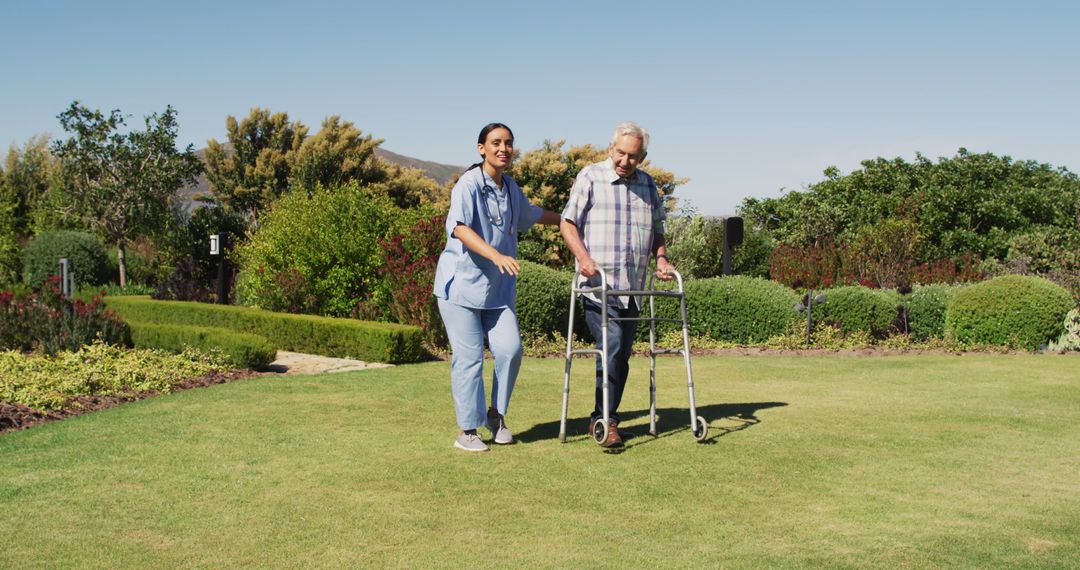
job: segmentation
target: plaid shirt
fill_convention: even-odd
[[[638,168],[630,180],[619,179],[611,159],[585,167],[578,175],[561,217],[577,225],[587,249],[593,260],[608,273],[608,288],[622,290],[642,290],[645,285],[654,234],[663,234],[666,214],[653,178]],[[628,307],[629,297],[611,297],[609,302],[624,308]],[[600,276],[587,280],[580,280],[578,286],[585,282],[589,286],[600,285]],[[599,296],[590,294],[592,300],[599,302]]]

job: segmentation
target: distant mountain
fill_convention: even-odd
[[[466,167],[444,164],[422,160],[398,154],[381,148],[377,148],[374,154],[387,161],[405,167],[417,168],[425,171],[428,176],[441,184],[447,184],[464,171]]]
[[[422,160],[392,152],[381,148],[376,148],[375,155],[389,162],[401,166],[423,170],[427,176],[442,184],[448,183],[464,170],[463,166],[448,165],[435,162]],[[201,174],[193,184],[181,188],[177,193],[186,211],[191,211],[198,205],[195,199],[195,195],[207,195],[210,191],[205,174]],[[196,150],[196,155],[205,163],[206,148]]]

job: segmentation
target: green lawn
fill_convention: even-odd
[[[205,568],[268,567],[617,567],[1080,568],[1080,358],[1069,356],[969,355],[874,357],[741,356],[695,359],[699,411],[712,422],[710,441],[698,445],[689,434],[682,360],[662,359],[658,392],[661,437],[638,436],[622,453],[607,453],[585,436],[585,416],[591,408],[590,361],[576,360],[569,442],[557,441],[563,362],[526,359],[507,421],[522,441],[484,454],[466,454],[451,447],[455,429],[446,362],[297,378],[265,377],[160,397],[0,437],[0,567]],[[636,357],[624,408],[627,428],[644,435],[647,428],[647,360]]]

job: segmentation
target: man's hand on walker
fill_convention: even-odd
[[[598,266],[592,258],[587,258],[584,260],[579,259],[578,262],[579,271],[582,276],[589,278],[596,276],[598,273]]]
[[[658,279],[665,280],[673,280],[675,268],[667,259],[665,255],[657,258],[657,268],[655,275]]]

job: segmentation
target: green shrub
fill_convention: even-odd
[[[945,284],[934,284],[932,285],[916,285],[910,294],[902,298],[906,311],[908,333],[913,340],[924,341],[932,338],[937,339],[945,338],[946,309],[949,301],[959,287]]]
[[[527,261],[520,261],[522,272],[518,275],[516,310],[520,329],[523,335],[537,336],[551,339],[556,333],[565,336],[567,331],[571,285],[573,273],[551,269],[545,266]]]
[[[734,274],[754,277],[769,278],[769,254],[775,246],[775,242],[767,231],[759,230],[748,225],[745,226],[743,243],[734,248],[732,254],[732,269]]]
[[[665,236],[667,245],[667,254],[677,266],[684,278],[704,278],[722,275],[722,261],[724,226],[723,220],[699,215],[691,216],[672,216],[666,224]]]
[[[0,285],[6,285],[18,281],[22,265],[20,257],[19,236],[16,228],[18,224],[15,215],[16,204],[12,203],[7,203],[2,193],[4,185],[0,181]]]
[[[333,316],[349,316],[360,300],[383,287],[378,271],[384,260],[379,240],[410,224],[413,216],[397,208],[387,196],[373,196],[354,183],[337,188],[316,190],[312,193],[294,192],[275,202],[273,208],[260,219],[260,224],[248,241],[236,250],[240,270],[237,295],[244,303],[270,310],[285,310],[281,303],[310,296],[312,301],[309,310],[314,313]],[[290,281],[303,284],[305,291],[280,301],[280,276],[295,272]]]
[[[255,334],[239,332],[221,328],[185,325],[145,323],[136,321],[128,321],[134,345],[139,348],[159,349],[181,354],[186,347],[191,347],[205,351],[216,349],[221,351],[231,365],[240,368],[264,369],[276,359],[276,347],[266,338]]]
[[[306,315],[276,313],[255,308],[177,301],[157,301],[144,297],[132,296],[107,298],[105,302],[125,319],[147,323],[176,324],[223,328],[236,331],[253,333],[265,337],[279,349],[330,356],[392,363],[415,362],[427,357],[421,345],[422,330],[412,326]]]
[[[194,210],[187,219],[174,222],[159,241],[160,249],[155,258],[160,260],[155,268],[154,280],[158,286],[152,297],[165,300],[208,301],[216,298],[220,265],[224,263],[226,285],[230,290],[235,273],[235,245],[247,232],[246,222],[237,214],[215,206],[203,206]],[[210,235],[219,235],[220,255],[210,255]]]
[[[845,333],[866,332],[877,338],[884,338],[894,330],[900,303],[899,297],[895,292],[859,286],[846,286],[824,291],[827,301],[814,305],[814,321],[835,326]]]
[[[960,343],[966,345],[977,343],[1034,349],[1058,337],[1063,329],[1062,324],[1068,311],[1075,306],[1069,291],[1043,278],[1015,275],[1006,275],[971,285],[957,292],[949,302],[946,317],[947,334]]]
[[[109,281],[110,268],[107,251],[100,241],[93,235],[82,232],[62,230],[44,232],[29,242],[24,252],[24,268],[23,273],[25,282],[34,288],[41,287],[47,278],[59,274],[59,259],[64,258],[69,259],[70,267],[74,274],[76,284],[99,285]]]
[[[740,276],[731,276],[687,281],[685,287],[690,334],[715,340],[743,344],[761,343],[772,337],[783,334],[792,323],[801,319],[800,315],[793,308],[799,297],[795,292],[779,283],[759,278]],[[679,308],[674,299],[656,299],[657,317],[678,319]],[[657,327],[661,334],[679,328],[679,323],[662,323]],[[648,323],[643,321],[639,327],[639,336],[648,334]],[[649,305],[646,299],[642,312],[643,316],[649,315]]]
[[[132,394],[149,391],[168,392],[175,385],[184,380],[228,369],[220,355],[188,350],[178,355],[153,350],[127,349],[101,343],[94,343],[74,351],[58,353],[55,357],[40,355],[25,355],[15,351],[0,352],[0,401],[15,402],[40,410],[57,410],[66,407],[72,399],[81,396],[108,396]]]

